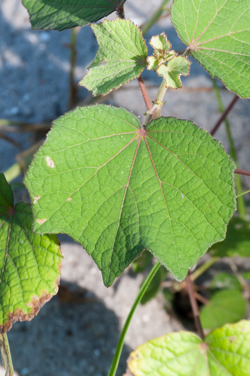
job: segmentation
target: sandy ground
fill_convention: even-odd
[[[127,270],[110,289],[105,288],[99,271],[91,259],[82,248],[66,237],[62,237],[62,248],[65,255],[62,272],[62,284],[80,296],[74,304],[62,302],[57,296],[51,300],[31,323],[16,323],[9,334],[15,368],[20,376],[70,376],[74,374],[82,374],[86,376],[106,376],[119,336],[120,331],[139,288],[143,275],[135,276]],[[21,6],[21,0],[0,0],[0,118],[23,121],[38,122],[54,119],[67,111],[69,67],[69,51],[64,45],[70,41],[70,32],[44,32],[31,30],[26,10]],[[162,112],[166,116],[174,116],[191,120],[204,129],[210,130],[220,115],[213,91],[207,91],[211,86],[211,80],[205,70],[194,62],[191,69],[191,77],[184,80],[184,88],[204,87],[204,91],[170,90],[166,96],[167,104]],[[151,338],[182,328],[181,324],[166,313],[162,298],[159,296],[147,305],[139,307],[129,330],[118,375],[122,375],[126,367],[126,359],[130,351],[140,344]],[[249,169],[250,151],[249,145],[250,135],[249,119],[250,115],[249,101],[240,99],[230,115],[230,119],[239,155],[239,167]],[[78,81],[83,77],[97,50],[97,44],[90,27],[85,27],[78,33],[78,55],[76,73]],[[110,96],[108,102],[117,106],[123,106],[141,117],[146,110],[135,80]],[[125,7],[126,15],[136,23],[141,24],[148,18],[161,1],[128,0]],[[147,36],[147,42],[151,36],[164,31],[176,50],[184,49],[168,19],[156,24]],[[4,171],[14,163],[18,148],[0,139],[0,170]],[[145,71],[144,78],[149,90],[150,98],[154,98],[160,81],[152,73]],[[15,137],[25,150],[32,142],[32,134]],[[223,126],[215,136],[228,148]],[[223,90],[223,100],[226,105],[232,100],[233,94]],[[78,94],[82,100],[86,97],[87,91],[81,87]],[[249,189],[250,179],[244,179],[244,188]],[[0,376],[5,373],[0,368]]]

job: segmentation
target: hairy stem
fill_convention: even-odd
[[[202,340],[205,338],[203,330],[200,319],[199,311],[197,302],[195,298],[195,294],[192,280],[191,279],[189,273],[186,278],[186,281],[189,297],[193,313],[195,323],[197,330],[198,333]]]
[[[169,0],[164,0],[160,6],[153,15],[141,28],[143,36],[147,35],[146,34],[154,25],[159,19],[162,15],[165,10],[169,11],[169,15],[170,15],[170,11],[166,6],[169,2]]]
[[[5,376],[13,376],[14,374],[14,369],[9,345],[8,338],[6,333],[2,334],[0,334],[0,340],[1,352],[1,356],[4,367],[6,371]]]
[[[226,118],[229,113],[232,109],[238,100],[239,98],[236,94],[235,96],[229,105],[213,128],[210,133],[212,134],[210,135],[214,135],[222,123]]]
[[[144,122],[143,121],[143,126],[146,127],[152,120],[160,117],[161,115],[161,109],[164,103],[163,104],[163,100],[167,90],[166,82],[164,78],[163,80],[158,91],[156,99],[153,103],[155,104],[153,106],[146,116]]]
[[[152,108],[152,104],[150,99],[149,98],[145,85],[145,84],[141,76],[138,78],[138,82],[144,99],[146,106],[146,107],[148,111]]]
[[[162,264],[158,261],[153,267],[142,285],[136,298],[131,309],[121,333],[119,340],[113,360],[108,376],[115,376],[118,366],[121,354],[123,347],[126,334],[132,318],[137,307],[149,286],[155,275],[159,269],[161,265]]]
[[[242,188],[241,179],[239,175],[236,175],[235,178],[236,189],[238,196],[238,210],[241,218],[245,220],[246,212],[244,199],[241,194],[243,192]],[[234,161],[237,168],[238,168],[238,163],[237,154],[229,122],[226,117],[224,121],[225,125],[228,139],[230,146],[230,153]],[[222,115],[225,111],[220,93],[215,79],[213,79],[213,83],[214,89],[218,104],[219,109]]]

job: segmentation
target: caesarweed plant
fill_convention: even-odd
[[[218,243],[225,239],[228,224],[236,209],[235,173],[250,175],[247,171],[240,170],[218,141],[190,121],[160,116],[166,90],[182,88],[181,76],[189,76],[191,62],[188,57],[194,57],[212,76],[220,79],[228,89],[241,98],[250,98],[250,0],[174,0],[171,9],[171,20],[181,40],[187,47],[182,55],[174,51],[165,33],[153,36],[150,42],[154,53],[149,57],[142,31],[130,20],[125,19],[124,0],[23,0],[23,4],[28,10],[33,28],[62,30],[95,22],[115,11],[119,15],[115,21],[106,21],[91,26],[99,44],[99,50],[86,76],[79,82],[96,96],[105,95],[136,78],[143,94],[147,111],[142,123],[126,109],[103,105],[80,107],[55,120],[45,143],[36,154],[25,177],[25,184],[31,197],[31,206],[23,203],[14,204],[12,190],[2,174],[0,189],[0,227],[1,249],[0,319],[3,362],[8,376],[14,374],[6,333],[17,320],[30,320],[57,291],[62,257],[58,240],[54,234],[65,233],[81,244],[101,270],[104,283],[107,287],[137,258],[146,250],[150,251],[158,260],[143,283],[122,331],[108,376],[115,376],[126,332],[134,312],[160,268],[167,268],[188,291],[198,334],[187,332],[172,333],[148,342],[132,352],[128,362],[128,373],[135,376],[202,376],[250,376],[250,323],[244,320],[236,323],[238,316],[233,316],[229,324],[219,327],[220,320],[212,325],[206,321],[211,311],[203,313],[201,321],[192,282],[197,276],[189,270],[214,244],[214,258],[236,255],[238,247],[229,242]],[[152,70],[163,79],[156,97],[151,103],[141,75],[144,69]],[[244,306],[240,315],[245,315],[246,303],[239,291],[235,301]],[[154,22],[159,18],[168,2],[164,2],[153,17]],[[248,226],[241,209],[239,209],[241,225]],[[202,325],[207,329],[217,328],[205,337]],[[223,122],[232,104],[216,128]],[[241,233],[232,225],[240,238]]]

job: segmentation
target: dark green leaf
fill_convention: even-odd
[[[51,29],[62,30],[78,26],[83,26],[93,22],[95,22],[117,10],[120,5],[126,1],[124,0],[52,0],[23,0],[23,4],[27,9],[29,13],[31,22],[33,29]]]
[[[226,239],[222,242],[215,244],[211,249],[213,256],[222,257],[232,257],[237,256],[246,257],[250,257],[250,222],[248,222],[239,218],[233,217],[228,226],[227,234]]]

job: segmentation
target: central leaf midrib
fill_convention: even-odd
[[[144,138],[149,155],[150,160],[156,176],[160,187],[161,193],[166,211],[169,219],[171,229],[173,242],[174,243],[176,259],[179,270],[180,273],[180,268],[178,256],[176,251],[177,249],[175,237],[172,225],[172,219],[170,216],[166,200],[162,187],[162,183],[160,179],[155,165],[153,159],[146,137],[144,137]]]
[[[127,192],[129,185],[131,177],[133,170],[134,165],[137,155],[140,146],[141,140],[141,136],[138,140],[137,146],[135,151],[134,155],[129,172],[129,173],[122,201],[118,221],[117,230],[115,235],[114,240],[111,257],[110,259],[109,272],[107,279],[108,284],[112,268],[110,267],[112,263],[113,259],[114,249],[118,233],[120,227],[120,223],[123,209],[123,206],[126,198]]]

